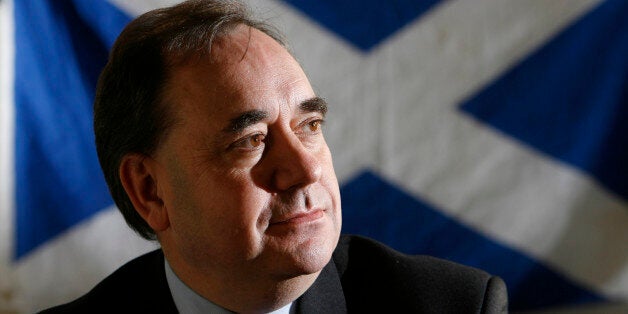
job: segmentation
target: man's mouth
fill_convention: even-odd
[[[271,219],[270,225],[278,225],[299,224],[306,223],[314,221],[319,219],[324,216],[324,210],[320,209],[315,209],[305,212],[300,212],[292,214],[279,217],[275,219]]]

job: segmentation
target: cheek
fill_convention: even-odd
[[[264,229],[269,216],[265,214],[268,208],[269,198],[264,192],[248,185],[236,184],[230,180],[224,180],[218,185],[205,185],[203,189],[195,189],[193,196],[189,192],[181,198],[182,202],[177,209],[179,211],[173,221],[173,229],[177,234],[179,245],[187,247],[186,252],[204,252],[203,258],[220,260],[224,262],[231,263],[251,258],[257,255],[261,249]]]
[[[198,189],[199,193],[197,198],[199,202],[197,204],[200,211],[198,218],[207,224],[212,226],[212,230],[204,230],[218,238],[221,242],[256,242],[259,237],[259,230],[263,225],[269,212],[268,207],[270,200],[270,195],[253,184],[250,178],[243,176],[228,176],[223,176],[214,184],[207,184]]]
[[[216,220],[214,224],[215,230],[212,231],[215,243],[219,243],[217,250],[223,252],[221,258],[230,259],[232,264],[256,258],[263,251],[264,245],[264,232],[266,229],[271,215],[269,209],[270,197],[265,191],[249,186],[242,186],[238,185],[229,191],[224,191],[222,198],[223,206],[220,213],[211,218]]]

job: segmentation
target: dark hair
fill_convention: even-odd
[[[262,31],[284,46],[281,36],[269,25],[251,18],[247,7],[238,1],[196,0],[184,2],[175,6],[151,11],[140,16],[128,24],[117,39],[110,54],[108,62],[100,76],[96,92],[94,107],[94,127],[98,157],[112,197],[127,222],[138,234],[147,239],[156,239],[155,233],[134,208],[120,181],[119,169],[122,158],[129,153],[152,154],[173,123],[173,104],[166,104],[163,100],[162,94],[172,69],[191,56],[209,53],[213,41],[216,37],[226,35],[238,25],[244,24]]]

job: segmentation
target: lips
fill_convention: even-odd
[[[295,213],[290,215],[282,216],[284,217],[279,217],[270,221],[270,225],[277,225],[298,224],[307,223],[321,218],[324,214],[324,210],[316,209],[311,211]]]

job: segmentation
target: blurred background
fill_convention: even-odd
[[[469,0],[253,0],[249,2],[257,16],[279,26],[317,91],[331,105],[325,132],[341,187],[343,207],[343,232],[368,235],[406,253],[433,255],[481,268],[502,277],[508,285],[511,311],[531,313],[627,313],[628,287],[628,40],[628,0]],[[77,298],[126,261],[157,246],[137,237],[125,224],[109,196],[96,158],[91,124],[92,104],[96,80],[118,33],[131,18],[153,8],[172,4],[178,1],[68,0],[0,0],[0,313],[28,313]]]

